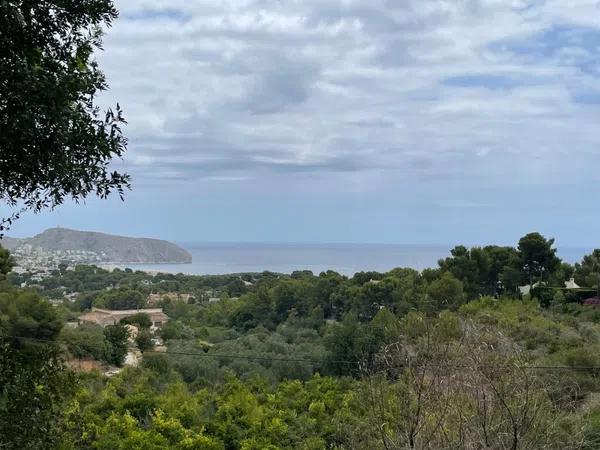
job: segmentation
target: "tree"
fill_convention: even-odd
[[[62,328],[62,324],[55,310],[50,303],[43,299],[35,291],[28,291],[12,289],[0,293],[0,335],[10,336],[18,338],[24,337],[29,339],[54,340]]]
[[[0,448],[12,449],[37,448],[56,448],[62,437],[64,403],[73,385],[73,379],[65,369],[61,350],[54,342],[62,326],[54,308],[37,294],[31,291],[11,290],[0,293]]]
[[[518,251],[514,247],[489,245],[483,248],[490,261],[488,279],[493,289],[486,294],[492,294],[499,295],[506,292],[514,292],[517,288],[519,284],[520,272]]]
[[[450,251],[452,256],[439,261],[438,263],[442,271],[448,272],[463,283],[465,291],[468,293],[469,297],[474,298],[481,294],[489,294],[494,288],[494,281],[490,279],[489,275],[491,264],[489,256],[479,247],[475,247],[468,249],[463,246],[457,246]]]
[[[281,282],[271,290],[271,295],[273,299],[273,307],[279,321],[284,321],[288,316],[291,310],[298,307],[299,297],[297,294],[298,288],[296,280],[287,280]]]
[[[136,344],[138,348],[142,353],[146,351],[151,350],[154,348],[153,336],[149,329],[141,329],[138,333],[135,339]]]
[[[481,295],[500,295],[504,289],[514,290],[518,286],[512,280],[512,271],[514,266],[518,272],[520,270],[519,257],[516,249],[509,247],[492,246],[467,248],[463,246],[456,246],[451,252],[451,257],[444,258],[438,262],[441,270],[449,272],[455,277],[462,282],[465,292],[470,299],[476,298]],[[520,271],[516,274],[520,277]]]
[[[444,273],[441,278],[432,282],[429,287],[428,293],[433,305],[430,306],[435,310],[446,309],[455,309],[463,303],[464,299],[462,283],[449,273]]]
[[[193,332],[190,328],[185,326],[181,321],[177,320],[170,320],[164,324],[160,330],[160,334],[163,340],[180,339],[190,339],[194,337]]]
[[[359,363],[367,363],[372,355],[377,349],[378,343],[369,332],[368,328],[359,322],[356,316],[352,314],[347,314],[341,324],[335,325],[325,337],[324,341],[327,354],[325,361],[325,369],[327,373],[340,376],[349,375],[355,376],[359,374]]]
[[[75,328],[64,328],[61,333],[60,340],[65,343],[70,354],[77,358],[93,358],[97,360],[101,360],[105,358],[108,350],[106,340],[101,326],[94,324],[82,324]]]
[[[308,314],[310,307],[316,303],[314,296],[314,290],[311,283],[306,280],[284,280],[277,284],[271,291],[274,307],[274,311],[279,321],[285,320],[292,309],[294,309],[302,316]]]
[[[0,280],[4,278],[13,268],[15,263],[8,250],[0,246]]]
[[[561,261],[556,255],[556,249],[552,248],[554,244],[554,239],[547,239],[539,233],[535,232],[526,235],[519,240],[518,249],[520,256],[521,267],[523,271],[527,276],[530,284],[533,284],[533,277],[537,274],[542,282],[545,271],[549,275],[555,271],[559,266]]]
[[[94,101],[99,93],[107,89],[106,80],[93,57],[94,50],[101,48],[102,26],[110,26],[118,14],[111,0],[60,1],[12,0],[0,2],[0,199],[12,207],[21,206],[17,212],[0,222],[0,231],[5,229],[25,210],[39,211],[45,208],[58,206],[67,198],[82,200],[92,193],[103,198],[116,191],[122,198],[125,189],[129,188],[129,175],[110,171],[109,164],[114,157],[121,157],[126,149],[126,140],[120,128],[125,122],[118,104],[115,110],[109,110],[102,116]]]
[[[122,366],[127,353],[127,342],[129,335],[127,328],[121,323],[114,325],[110,325],[104,328],[104,333],[108,346],[106,358],[105,358],[108,363],[118,366]]]
[[[396,285],[393,295],[394,304],[392,311],[399,315],[405,315],[412,309],[422,305],[426,298],[427,283],[425,278],[418,271],[411,269],[395,269],[388,274],[397,279]],[[438,272],[436,269],[434,279],[438,277]]]
[[[152,322],[148,314],[144,313],[139,313],[132,316],[122,319],[121,322],[125,324],[129,324],[134,325],[142,329],[148,329],[152,326]]]
[[[384,347],[376,357],[372,370],[359,394],[359,403],[367,406],[366,427],[350,433],[352,440],[361,440],[361,448],[410,449],[458,449],[473,448],[516,449],[550,448],[571,449],[592,448],[584,445],[583,421],[572,418],[567,421],[551,401],[548,380],[543,379],[540,372],[527,370],[527,361],[503,334],[468,323],[461,325],[456,317],[447,314],[433,321],[411,337],[399,336],[399,342]]]
[[[247,289],[244,283],[241,279],[237,278],[232,280],[227,284],[226,289],[227,293],[231,296],[234,297],[238,297],[245,293]]]
[[[204,435],[202,431],[198,432],[184,428],[177,419],[166,417],[159,409],[150,418],[151,427],[147,430],[139,426],[138,421],[128,413],[121,415],[114,413],[98,428],[92,447],[99,450],[126,450],[133,449],[158,450],[167,448],[172,449],[191,450],[195,449],[212,450],[223,450],[223,444],[216,439]]]
[[[368,326],[367,329],[372,338],[378,347],[383,344],[388,344],[397,341],[398,337],[401,333],[401,328],[399,319],[386,308],[382,308],[375,316]]]
[[[581,263],[577,263],[575,267],[575,280],[579,285],[591,287],[596,285],[598,295],[600,296],[600,249],[596,249],[589,255],[585,255],[583,258]]]
[[[235,310],[230,317],[231,323],[238,329],[246,331],[261,324],[269,327],[273,327],[273,302],[269,291],[262,287],[255,293],[249,294],[240,300],[239,306]]]
[[[63,425],[65,402],[70,395],[75,381],[73,376],[66,369],[60,348],[53,342],[45,344],[22,341],[18,344],[5,340],[0,335],[0,448],[12,450],[29,449],[43,449],[62,448],[57,444],[63,440]]]
[[[378,272],[372,271],[368,271],[364,272],[359,272],[355,273],[351,280],[354,284],[361,285],[366,283],[372,280],[381,280],[384,275]]]
[[[139,309],[143,307],[146,301],[143,295],[138,291],[132,289],[122,288],[120,289],[112,290],[104,293],[96,300],[96,304],[109,309],[118,310]]]

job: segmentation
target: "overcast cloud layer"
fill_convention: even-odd
[[[600,2],[593,0],[211,0],[123,0],[116,3],[122,15],[105,37],[105,51],[97,56],[112,88],[101,100],[108,105],[118,100],[127,112],[130,149],[123,164],[134,176],[135,190],[125,208],[110,203],[106,210],[118,214],[125,225],[99,219],[97,213],[67,211],[60,220],[89,228],[129,229],[184,240],[286,240],[411,242],[510,241],[524,231],[539,229],[579,245],[600,239],[594,208],[599,193],[600,45]],[[153,206],[170,214],[170,221],[154,215]]]
[[[598,132],[600,15],[597,1],[515,1],[499,0],[477,1],[347,1],[317,0],[291,1],[129,1],[120,2],[121,18],[106,37],[106,50],[100,58],[112,84],[111,96],[122,101],[129,114],[132,145],[128,159],[133,171],[170,180],[216,179],[220,181],[254,179],[269,173],[390,171],[417,179],[429,174],[445,177],[481,170],[488,176],[502,176],[509,169],[518,179],[543,181],[549,171],[564,173],[564,160],[577,151],[576,171],[596,158],[600,136]]]

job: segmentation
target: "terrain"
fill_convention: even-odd
[[[93,265],[61,266],[40,279],[35,272],[10,272],[7,262],[0,269],[0,341],[0,407],[0,447],[18,450],[22,448],[187,450],[370,449],[406,450],[504,449],[589,450],[600,448],[600,309],[595,302],[600,274],[600,249],[594,250],[573,266],[557,257],[553,239],[529,232],[515,247],[455,247],[436,267],[421,271],[399,267],[386,272],[359,272],[350,277],[329,270],[316,274],[304,269],[287,274],[269,272],[222,275],[193,275],[145,272],[128,269],[107,270]],[[116,324],[80,323],[82,315],[94,308],[139,311]],[[149,308],[161,308],[168,318],[159,328],[153,327]],[[524,295],[523,282],[535,285]]]
[[[6,237],[2,239],[2,245],[11,251],[18,260],[28,256],[52,257],[69,260],[77,256],[77,262],[145,263],[190,263],[192,259],[191,254],[184,249],[170,242],[156,239],[119,236],[96,232],[74,230],[63,228],[51,228],[31,238],[18,239]]]

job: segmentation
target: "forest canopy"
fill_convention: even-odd
[[[385,273],[361,272],[349,277],[333,272],[298,271],[288,275],[269,272],[213,276],[147,273],[129,270],[107,270],[92,266],[64,267],[38,282],[28,274],[7,274],[0,296],[0,330],[5,360],[50,388],[38,404],[48,413],[40,420],[51,444],[60,448],[212,448],[219,449],[350,448],[518,448],[595,449],[600,443],[599,410],[593,399],[600,391],[600,309],[582,304],[583,297],[595,295],[598,269],[593,262],[597,250],[573,266],[558,259],[552,240],[535,233],[522,238],[517,247],[456,247],[434,268],[420,271],[400,267]],[[167,323],[157,330],[142,312],[108,328],[92,324],[73,326],[78,315],[94,306],[121,309],[147,307],[150,299],[170,317]],[[15,436],[32,426],[30,413],[15,415],[14,410],[0,408],[0,435]],[[19,391],[23,402],[34,393],[14,371],[0,373],[5,379],[4,399]],[[24,356],[41,350],[49,355],[34,365]],[[33,432],[29,441],[17,440],[21,446],[42,442],[42,433]],[[139,351],[141,358],[135,366],[125,362],[127,354]],[[524,295],[517,288],[532,281],[537,286]],[[573,277],[582,287],[568,290],[564,284]],[[82,371],[83,363],[92,361],[96,370]]]

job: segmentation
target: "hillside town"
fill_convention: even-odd
[[[51,271],[63,266],[73,266],[82,264],[111,265],[143,263],[191,263],[191,255],[184,249],[170,242],[156,239],[128,237],[96,232],[76,230],[59,227],[54,227],[46,230],[30,238],[19,238],[1,237],[0,244],[11,251],[12,256],[17,266],[14,270],[19,271],[36,271],[40,273]]]
[[[39,247],[35,247],[30,244],[23,244],[12,250],[12,254],[17,264],[13,270],[18,272],[31,271],[39,273],[47,273],[52,270],[58,269],[61,266],[68,266],[72,267],[81,264],[107,264],[110,262],[106,253],[83,250],[49,250]]]
[[[127,332],[127,350],[121,367],[110,365],[105,365],[95,360],[88,358],[70,358],[69,365],[76,370],[83,371],[98,370],[110,377],[120,372],[123,367],[135,367],[142,361],[142,353],[136,340],[140,334],[141,328],[132,323],[127,323],[127,319],[144,317],[148,319],[150,324],[149,329],[151,333],[150,342],[153,351],[161,353],[167,351],[159,332],[169,318],[161,308],[151,308],[127,310],[109,310],[92,307],[91,311],[82,314],[78,317],[77,322],[71,322],[66,325],[72,328],[86,325],[95,325],[105,328],[109,326],[115,326],[123,323]]]

